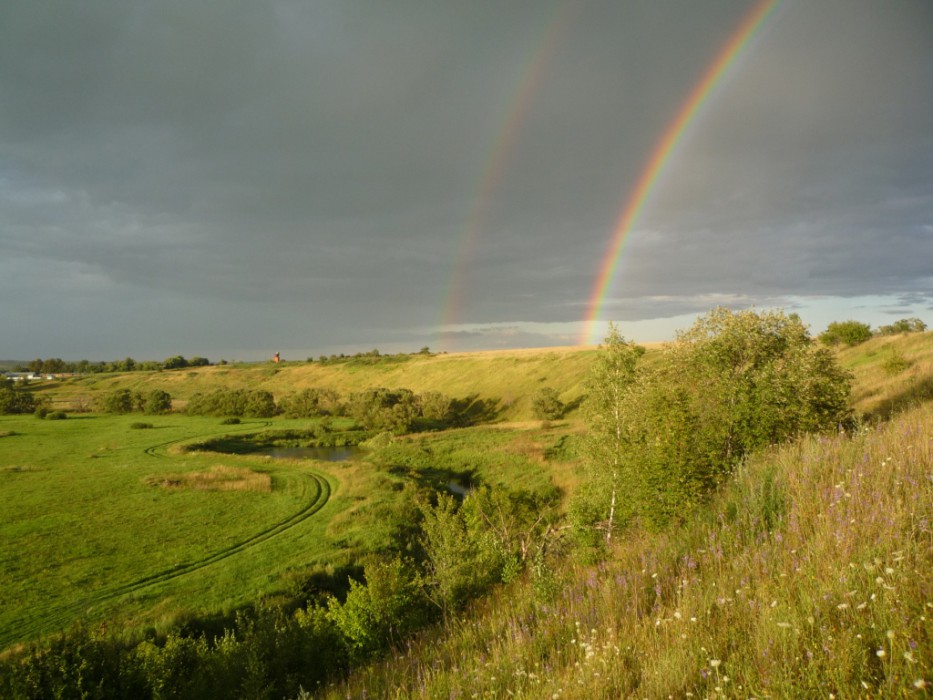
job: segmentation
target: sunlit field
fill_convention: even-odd
[[[83,414],[61,421],[43,421],[28,417],[0,416],[0,481],[4,495],[0,507],[0,646],[65,628],[78,618],[97,620],[113,618],[125,624],[139,618],[153,624],[188,609],[221,610],[241,605],[266,591],[285,570],[313,563],[330,548],[324,532],[328,517],[340,507],[328,501],[334,478],[307,465],[231,455],[173,454],[173,445],[195,436],[239,430],[256,431],[268,422],[247,422],[240,426],[219,426],[219,420],[170,415],[149,417],[152,429],[131,429],[137,418]]]

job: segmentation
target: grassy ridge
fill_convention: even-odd
[[[584,383],[595,349],[561,348],[548,349],[408,356],[401,362],[388,358],[374,364],[348,363],[297,363],[216,366],[156,372],[144,372],[110,375],[94,375],[34,386],[34,391],[51,397],[56,408],[68,408],[82,400],[89,406],[95,395],[120,388],[144,391],[158,388],[167,391],[181,403],[197,392],[205,392],[220,388],[266,389],[278,398],[308,388],[327,388],[346,394],[371,387],[406,388],[416,392],[439,391],[456,398],[471,396],[498,401],[502,418],[510,420],[531,419],[531,398],[542,386],[554,387],[566,403],[582,396]]]
[[[754,459],[740,471],[716,501],[684,527],[657,534],[636,533],[618,545],[609,560],[593,568],[577,568],[568,563],[553,575],[551,588],[524,582],[500,590],[465,616],[399,650],[390,660],[357,671],[347,683],[322,692],[321,697],[522,697],[526,698],[713,697],[920,697],[933,672],[929,587],[933,561],[933,406],[927,404],[877,429],[864,429],[855,435],[807,439]]]
[[[36,383],[32,390],[51,399],[54,407],[68,410],[80,405],[90,407],[95,396],[121,387],[144,392],[153,389],[167,390],[181,407],[192,394],[221,388],[266,389],[278,398],[308,388],[327,388],[346,394],[372,387],[407,388],[417,393],[439,391],[456,398],[471,396],[497,402],[500,419],[511,421],[532,419],[531,397],[544,386],[556,389],[565,403],[572,404],[582,396],[596,348],[558,348],[408,356],[397,362],[393,356],[372,364],[347,362],[330,364],[296,362],[214,366],[157,372],[145,372],[79,377],[56,382]],[[885,418],[912,401],[933,398],[933,332],[878,337],[860,345],[837,351],[841,364],[854,372],[853,406],[868,417]],[[890,358],[900,356],[907,365],[898,369]],[[657,348],[650,346],[644,361],[651,362]]]

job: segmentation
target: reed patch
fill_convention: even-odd
[[[259,493],[272,493],[272,480],[271,475],[241,467],[235,467],[224,465],[214,465],[207,471],[147,476],[144,480],[148,485],[170,489],[187,489],[203,491],[241,491]]]

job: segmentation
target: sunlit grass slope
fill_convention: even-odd
[[[605,563],[588,569],[566,564],[548,587],[526,581],[503,589],[447,627],[418,639],[385,662],[357,671],[346,685],[323,691],[327,697],[469,698],[474,697],[572,698],[677,697],[922,697],[933,673],[931,574],[933,570],[933,406],[926,404],[876,428],[861,428],[856,434],[808,439],[753,459],[731,481],[717,500],[682,527],[658,534],[637,533],[623,539]]]
[[[354,362],[323,364],[316,362],[259,363],[254,365],[227,365],[166,371],[87,376],[35,387],[36,391],[52,395],[56,407],[68,408],[81,400],[89,406],[95,395],[122,387],[144,391],[157,388],[167,391],[181,404],[194,393],[221,388],[260,388],[272,392],[277,398],[307,388],[329,388],[344,394],[372,387],[406,388],[415,392],[438,391],[455,398],[475,397],[497,401],[501,418],[508,420],[531,419],[531,397],[543,387],[553,387],[567,404],[582,396],[584,383],[596,349],[556,348],[451,354],[403,356],[400,360],[387,357],[373,364]]]
[[[430,355],[390,356],[372,364],[353,361],[329,364],[298,362],[227,365],[154,372],[96,375],[33,385],[38,395],[48,395],[56,408],[91,407],[94,397],[120,387],[143,391],[159,388],[168,391],[181,407],[192,394],[222,388],[261,388],[272,392],[277,399],[305,388],[329,388],[345,394],[372,387],[407,388],[418,393],[435,390],[456,398],[473,398],[497,401],[501,420],[527,420],[532,418],[531,399],[540,388],[553,387],[565,403],[573,405],[582,397],[590,366],[598,351],[594,348],[567,347]],[[873,418],[884,418],[913,400],[933,398],[933,332],[878,337],[852,348],[838,349],[839,361],[855,374],[853,405],[858,412]],[[643,361],[652,363],[658,345],[650,346]]]
[[[933,332],[919,333],[877,337],[857,346],[839,351],[839,361],[854,373],[855,379],[852,398],[854,407],[859,413],[875,419],[885,419],[901,408],[915,402],[933,399]]]

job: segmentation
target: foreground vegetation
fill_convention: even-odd
[[[9,418],[0,433],[23,452],[3,472],[34,504],[8,518],[25,532],[58,481],[71,486],[66,516],[87,518],[85,533],[129,515],[103,507],[104,520],[77,494],[101,474],[136,495],[148,489],[151,502],[141,512],[159,523],[180,493],[191,513],[209,512],[231,494],[244,498],[246,518],[268,516],[251,508],[264,498],[287,505],[257,537],[214,542],[219,515],[205,529],[181,518],[192,533],[209,535],[201,557],[187,540],[169,538],[163,553],[172,566],[132,561],[150,574],[129,573],[105,554],[131,545],[99,532],[90,549],[70,558],[53,551],[51,577],[65,583],[101,555],[113,569],[85,578],[93,590],[45,617],[15,608],[12,642],[75,619],[111,620],[109,628],[82,627],[17,652],[0,665],[0,694],[12,697],[279,697],[305,694],[440,696],[515,694],[522,696],[615,697],[630,695],[858,695],[922,689],[928,663],[922,572],[930,568],[930,411],[897,412],[926,398],[933,375],[929,340],[880,338],[836,355],[858,378],[854,413],[846,400],[850,378],[827,350],[817,349],[795,317],[717,311],[702,320],[668,350],[646,354],[614,333],[594,364],[588,387],[577,375],[523,383],[522,411],[561,421],[396,435],[450,425],[450,401],[436,391],[382,390],[385,371],[426,363],[408,378],[435,371],[433,356],[383,364],[379,358],[315,369],[369,376],[345,401],[320,385],[277,396],[257,385],[189,393],[189,413],[254,398],[315,419],[237,422],[154,414],[151,423],[130,422],[128,416],[86,417],[112,433],[114,463],[101,471],[94,454],[64,472],[69,438],[56,456],[38,450],[35,435],[81,436],[76,420],[66,429],[28,417]],[[368,461],[340,466],[216,454],[261,444],[352,444],[364,439]],[[13,592],[27,596],[33,562],[12,544],[8,554]],[[201,612],[152,625],[151,611],[177,593]],[[136,375],[130,387],[107,379],[97,396],[155,396]],[[502,419],[499,400],[475,394],[459,406],[482,405],[481,420]],[[884,627],[883,638],[843,612],[853,607]],[[812,430],[826,434],[762,454],[762,449]],[[250,591],[216,582],[231,573],[245,572]],[[574,412],[585,389],[588,432],[584,434]],[[221,617],[209,622],[219,600],[213,587],[226,591]],[[845,568],[875,575],[876,591]],[[870,420],[894,417],[898,423],[874,429]],[[15,478],[51,471],[46,481]],[[330,685],[354,668],[346,685]]]
[[[710,697],[921,697],[933,671],[930,586],[933,557],[931,522],[933,498],[933,407],[928,405],[903,414],[884,426],[825,437],[813,437],[750,459],[708,509],[699,510],[684,526],[655,533],[637,531],[617,543],[610,557],[597,565],[582,567],[569,561],[542,579],[531,576],[497,591],[466,615],[397,649],[390,659],[354,673],[348,682],[322,691],[321,697],[525,697],[529,698]]]

